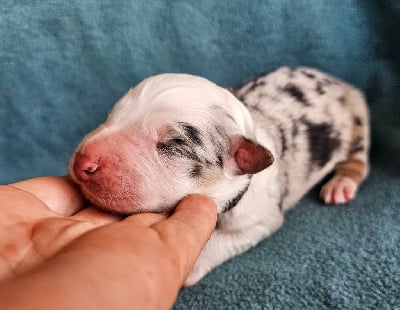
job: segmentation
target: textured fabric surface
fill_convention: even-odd
[[[357,199],[346,206],[336,207],[323,207],[318,200],[316,190],[305,198],[295,209],[289,212],[283,228],[253,249],[220,266],[194,287],[182,290],[175,309],[391,309],[400,307],[400,227],[400,9],[400,0],[361,1],[299,0],[252,1],[118,0],[88,0],[84,1],[38,0],[28,1],[2,0],[0,11],[0,184],[40,175],[65,174],[69,156],[82,137],[104,119],[116,100],[131,86],[150,75],[162,72],[185,72],[204,76],[222,85],[235,85],[260,72],[272,70],[282,65],[305,65],[315,67],[347,80],[365,91],[371,110],[373,144],[371,175],[360,191]]]

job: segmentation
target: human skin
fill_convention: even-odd
[[[67,177],[42,177],[0,187],[0,309],[164,309],[171,308],[184,281],[204,245],[207,241],[216,223],[216,208],[209,198],[199,195],[188,196],[179,203],[174,213],[169,217],[159,214],[139,214],[122,219],[115,215],[108,214],[91,206],[84,208],[84,201],[79,191]]]

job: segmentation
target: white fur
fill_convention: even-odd
[[[117,193],[113,197],[135,190],[142,199],[134,212],[145,211],[159,212],[170,208],[185,195],[193,193],[207,194],[216,202],[219,213],[217,226],[184,285],[192,285],[201,279],[208,271],[230,258],[248,249],[277,230],[283,223],[284,212],[295,204],[299,198],[334,167],[336,163],[345,159],[350,143],[352,113],[366,112],[365,103],[358,91],[341,82],[334,83],[325,94],[317,96],[309,79],[300,75],[290,78],[306,92],[308,100],[321,103],[308,111],[282,91],[291,73],[289,68],[283,68],[265,77],[266,85],[248,93],[251,84],[246,85],[235,94],[247,104],[248,109],[228,91],[203,78],[182,74],[164,74],[146,79],[130,91],[117,103],[104,124],[86,137],[77,149],[81,151],[104,139],[119,139],[124,136],[128,144],[134,144],[133,148],[117,150],[119,158],[128,160],[127,164],[116,165],[114,169],[121,174]],[[209,171],[202,181],[194,181],[187,178],[183,169],[184,162],[166,162],[155,152],[155,144],[165,136],[169,124],[186,120],[202,130],[201,134],[205,136],[218,124],[231,136],[240,135],[255,141],[269,150],[276,160],[273,165],[252,176],[249,188],[235,207],[228,212],[221,213],[225,203],[243,188],[249,180],[247,175],[235,176],[230,166],[225,164],[223,172]],[[310,160],[305,133],[301,132],[292,142],[298,146],[298,151],[282,156],[282,146],[276,122],[288,129],[293,128],[290,119],[303,115],[315,122],[325,122],[330,115],[342,115],[334,120],[334,126],[341,129],[344,140],[343,146],[324,167],[311,173],[307,164]],[[345,106],[329,104],[341,96],[350,101],[355,98],[355,107],[351,111]],[[208,140],[204,139],[204,150],[199,150],[199,154],[205,158],[215,146]],[[85,193],[85,183],[79,181],[74,175],[71,160],[71,175],[81,186]],[[328,77],[318,71],[302,68],[321,78]],[[283,187],[287,186],[287,196],[282,203]],[[260,95],[264,96],[265,105],[258,105]],[[135,185],[129,178],[130,172],[135,178]],[[112,194],[116,188],[112,187],[106,189]],[[129,210],[129,202],[121,211]]]

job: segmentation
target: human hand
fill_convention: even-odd
[[[108,308],[166,308],[171,307],[181,286],[215,225],[216,219],[216,209],[212,202],[203,196],[195,195],[186,198],[178,205],[174,214],[170,217],[158,214],[141,214],[132,216],[120,221],[119,217],[105,213],[92,207],[83,208],[83,200],[79,191],[69,179],[64,177],[44,177],[0,187],[0,304],[1,308],[16,306],[35,308]]]

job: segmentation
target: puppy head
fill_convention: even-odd
[[[97,206],[114,212],[128,214],[143,212],[168,212],[185,196],[192,193],[201,193],[210,196],[217,204],[219,211],[223,210],[225,204],[249,183],[249,175],[259,172],[273,163],[272,153],[255,141],[253,123],[250,115],[243,105],[231,93],[203,78],[182,74],[161,74],[147,79],[131,90],[116,104],[105,123],[85,137],[72,157],[70,164],[70,175],[79,186],[86,197]]]

